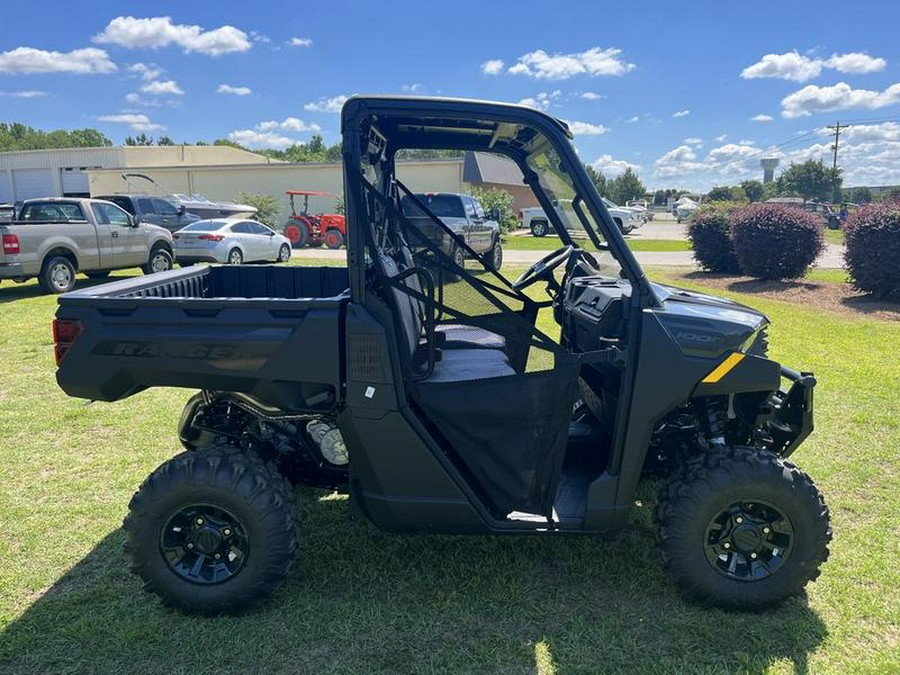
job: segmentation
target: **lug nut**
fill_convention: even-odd
[[[755,552],[752,552],[750,555],[751,559],[756,559],[758,556],[759,555]]]
[[[214,559],[219,560],[221,557],[221,555],[217,553],[214,555]],[[755,553],[754,556],[755,558]]]
[[[730,545],[731,546],[729,542],[725,542],[723,545],[723,548],[728,549],[730,549]]]
[[[193,549],[194,547],[193,543],[187,543],[186,547],[189,549]]]
[[[204,524],[204,520],[202,517],[198,517],[196,520],[196,524],[198,525],[202,525]]]
[[[736,518],[736,522],[739,524],[743,523],[743,518],[739,516],[739,517]]]
[[[764,534],[769,534],[771,531],[769,527],[764,527],[762,531],[763,531]]]
[[[224,530],[223,528],[223,535],[226,536],[226,537],[231,535],[231,531],[229,528],[225,528]]]

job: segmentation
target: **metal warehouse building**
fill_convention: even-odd
[[[133,192],[135,188],[153,194],[153,186],[138,180],[128,184],[121,176],[126,172],[148,175],[167,193],[200,194],[215,201],[238,201],[240,192],[271,195],[282,203],[281,220],[287,217],[289,209],[285,190],[321,191],[336,195],[343,191],[342,166],[338,163],[291,163],[274,160],[258,154],[225,146],[187,146],[129,146],[29,151],[0,153],[0,203],[49,196],[91,196]],[[535,205],[530,189],[523,185],[521,172],[511,161],[479,153],[469,153],[463,158],[398,162],[398,176],[411,190],[430,192],[468,192],[472,185],[506,188],[514,195],[516,208]],[[312,210],[329,211],[333,209],[332,199],[314,198],[309,205]]]

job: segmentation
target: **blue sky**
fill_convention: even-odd
[[[229,138],[252,147],[279,147],[306,140],[318,130],[330,144],[339,138],[339,102],[352,93],[418,93],[491,99],[532,104],[572,123],[580,157],[611,176],[632,164],[648,186],[703,188],[760,176],[759,157],[780,156],[784,162],[831,156],[826,126],[838,120],[854,124],[840,138],[845,184],[900,184],[900,50],[896,36],[900,15],[898,3],[751,3],[703,2],[684,7],[674,3],[418,2],[363,3],[243,2],[31,2],[4,3],[4,29],[0,42],[0,118],[46,129],[96,126],[118,143],[128,134],[168,135],[178,142]]]

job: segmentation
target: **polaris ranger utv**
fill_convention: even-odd
[[[518,535],[612,534],[624,526],[642,475],[666,476],[656,512],[662,561],[677,585],[693,599],[728,609],[759,609],[801,592],[826,560],[831,533],[828,510],[810,478],[787,460],[813,429],[813,376],[767,359],[767,318],[749,308],[724,299],[655,284],[646,278],[584,171],[565,124],[529,107],[471,101],[406,97],[352,97],[343,108],[342,125],[348,244],[347,268],[211,267],[178,270],[62,295],[54,327],[59,385],[70,395],[113,402],[155,385],[201,389],[188,401],[177,432],[186,451],[160,466],[135,493],[124,526],[132,568],[164,602],[186,611],[213,614],[240,611],[272,592],[284,580],[299,544],[292,483],[348,492],[351,511],[388,531]],[[457,236],[466,258],[461,265],[403,215],[404,198],[431,212],[397,177],[394,154],[410,147],[496,152],[516,163],[550,220],[561,245],[512,282]],[[579,228],[600,253],[589,253],[571,237]],[[430,226],[453,233],[432,213]]]

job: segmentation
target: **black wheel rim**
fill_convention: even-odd
[[[249,552],[249,540],[245,526],[229,511],[213,505],[197,504],[181,508],[168,519],[160,534],[160,551],[170,570],[184,580],[201,585],[208,585],[226,582],[239,573],[246,563]]]
[[[711,519],[707,525],[705,533],[704,550],[708,563],[721,574],[731,579],[750,582],[765,579],[776,573],[790,557],[795,541],[795,533],[791,521],[779,508],[768,502],[757,500],[734,502]]]

